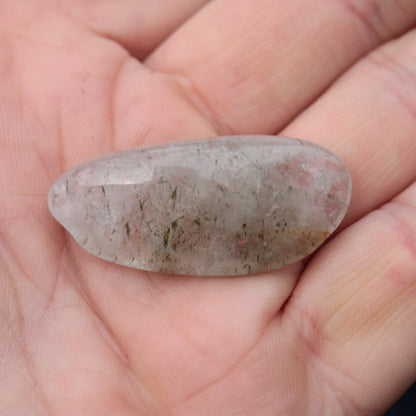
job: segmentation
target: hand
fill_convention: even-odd
[[[0,0],[0,331],[0,413],[6,415],[206,415],[380,415],[416,378],[416,72],[416,3],[412,0],[346,1],[206,0],[132,0],[118,1]],[[240,133],[278,134],[305,139],[326,146],[343,158],[351,170],[354,188],[350,210],[337,235],[305,264],[296,264],[274,273],[240,278],[203,278],[166,276],[129,269],[102,261],[83,251],[47,211],[47,193],[54,180],[67,169],[83,161],[108,152],[148,143]]]

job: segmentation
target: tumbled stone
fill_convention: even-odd
[[[317,248],[338,226],[347,211],[351,193],[351,179],[347,168],[339,158],[324,148],[301,140],[270,136],[231,136],[142,147],[107,155],[80,165],[62,175],[52,187],[49,196],[49,207],[52,214],[72,235],[79,244],[90,253],[115,263],[140,269],[177,274],[204,275],[238,275],[262,272],[280,268],[305,257]]]

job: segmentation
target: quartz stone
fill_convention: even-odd
[[[52,214],[72,235],[79,244],[90,253],[112,262],[140,269],[177,274],[202,275],[238,275],[256,273],[277,269],[303,258],[315,250],[337,227],[346,213],[351,193],[351,179],[347,167],[336,155],[317,145],[300,140],[271,136],[253,136],[220,137],[164,144],[135,148],[112,154],[81,164],[62,175],[51,188],[49,196],[49,207]]]

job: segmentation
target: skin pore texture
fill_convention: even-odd
[[[257,0],[105,0],[0,0],[0,415],[107,415],[174,416],[381,415],[416,378],[416,73],[416,3],[412,0]],[[49,214],[46,201],[49,188],[59,175],[79,163],[109,152],[146,144],[230,134],[277,134],[304,139],[325,146],[345,160],[352,174],[353,192],[350,209],[336,234],[308,260],[275,272],[245,277],[178,277],[129,269],[100,260],[83,251]]]

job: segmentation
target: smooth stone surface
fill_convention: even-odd
[[[262,272],[280,268],[305,257],[317,248],[337,227],[346,213],[351,193],[351,178],[345,165],[336,155],[321,147],[304,141],[273,136],[228,136],[201,140],[162,144],[131,149],[99,158],[77,166],[60,177],[49,191],[49,207],[52,214],[73,236],[82,247],[96,256],[120,264],[141,269],[178,274],[203,275],[238,275]]]

